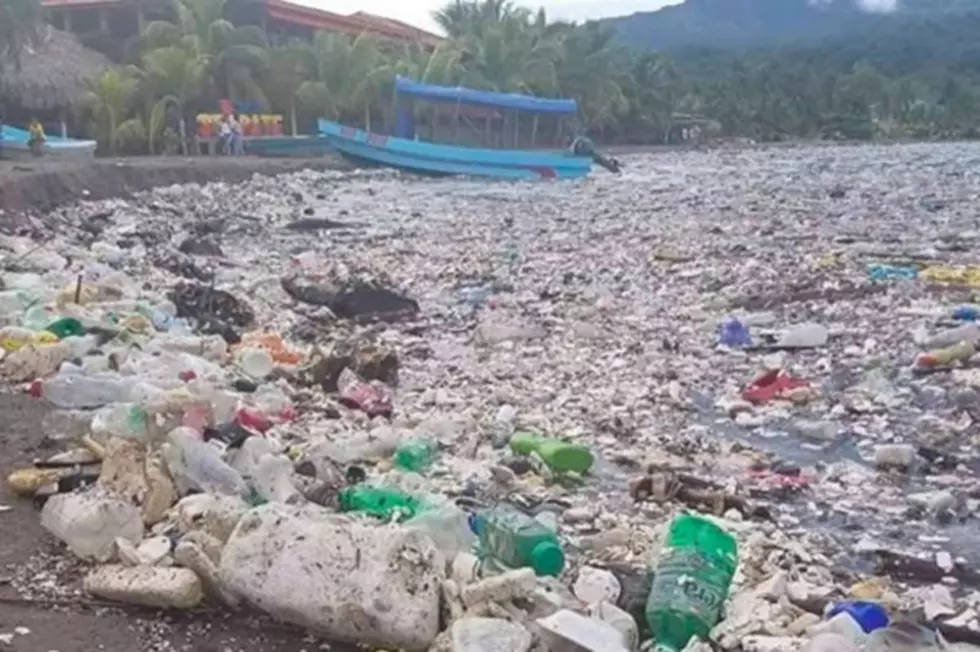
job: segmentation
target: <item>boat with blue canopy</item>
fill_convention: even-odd
[[[561,148],[560,143],[565,136],[565,121],[578,113],[577,103],[570,99],[549,99],[511,93],[500,93],[419,83],[403,77],[395,79],[395,122],[393,135],[372,132],[321,119],[318,129],[342,156],[362,165],[379,165],[422,174],[479,176],[509,179],[573,179],[588,175],[597,156],[587,147]],[[423,102],[434,104],[434,110],[423,112],[418,105]],[[550,149],[541,143],[551,143]]]

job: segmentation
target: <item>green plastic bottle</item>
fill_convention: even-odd
[[[54,334],[60,339],[65,339],[66,337],[83,335],[85,331],[84,327],[79,320],[71,317],[63,317],[47,325],[45,329]]]
[[[493,559],[510,568],[531,567],[537,575],[548,576],[558,576],[563,569],[565,560],[564,553],[555,534],[544,525],[533,518],[511,507],[496,507],[472,515],[470,519],[471,528],[478,538],[480,553]]]
[[[339,500],[340,510],[344,512],[359,512],[387,520],[396,517],[407,519],[414,517],[421,509],[421,504],[419,500],[403,492],[390,488],[375,487],[368,485],[359,484],[345,488],[339,492]]]
[[[645,611],[646,619],[654,636],[656,652],[680,652],[693,637],[705,639],[719,620],[737,564],[737,544],[732,536],[707,519],[689,514],[681,514],[672,522],[661,552]]]
[[[395,467],[404,470],[419,473],[424,472],[434,463],[438,454],[438,446],[435,441],[427,438],[411,438],[399,444],[392,459]]]
[[[519,432],[512,436],[509,443],[512,450],[516,453],[523,455],[537,454],[551,470],[558,473],[574,472],[585,475],[590,470],[594,462],[594,456],[588,447],[563,441],[558,439],[543,437],[525,432]]]

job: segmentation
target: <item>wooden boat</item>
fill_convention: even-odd
[[[29,136],[28,132],[8,125],[3,125],[0,135],[0,159],[6,160],[36,162],[40,159],[73,160],[93,159],[97,145],[96,141],[86,140],[79,140],[54,136],[48,136],[43,148],[43,154],[40,158],[33,154],[27,144]]]
[[[333,152],[328,140],[320,134],[312,136],[266,136],[246,138],[244,144],[246,153],[266,157],[294,157],[311,158],[324,156]]]
[[[490,133],[491,122],[499,122],[504,135],[498,139],[504,143],[507,136],[512,136],[515,147],[511,149],[494,149],[420,141],[415,131],[413,106],[401,112],[398,117],[400,134],[391,136],[366,131],[323,119],[319,121],[319,130],[342,156],[358,164],[386,166],[417,173],[435,175],[461,175],[510,179],[572,179],[587,176],[591,170],[594,157],[575,154],[568,150],[523,149],[517,147],[520,129],[518,112],[562,116],[574,115],[578,109],[574,100],[545,99],[515,94],[497,93],[422,84],[398,77],[395,84],[396,108],[400,96],[440,103],[451,103],[456,107],[455,130],[458,138],[460,121],[459,108],[464,105],[488,109],[485,132]],[[538,123],[535,117],[534,126],[536,131]]]

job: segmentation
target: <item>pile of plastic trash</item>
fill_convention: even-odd
[[[971,650],[980,642],[980,575],[943,547],[935,528],[954,522],[968,529],[978,504],[969,459],[949,433],[967,435],[979,377],[969,365],[980,339],[972,302],[927,294],[925,283],[969,283],[958,249],[934,249],[928,263],[908,254],[907,242],[933,238],[929,219],[913,228],[876,222],[859,192],[813,197],[830,183],[819,174],[826,151],[702,155],[675,154],[678,171],[649,182],[658,159],[637,159],[622,177],[579,186],[505,186],[312,172],[242,184],[160,189],[131,200],[84,203],[66,210],[53,241],[5,237],[0,305],[0,375],[9,389],[51,406],[42,436],[60,450],[6,478],[13,491],[38,505],[42,525],[85,565],[82,589],[96,598],[156,608],[191,609],[206,600],[232,608],[248,605],[334,640],[405,650],[621,652],[640,649],[844,652]],[[898,165],[893,174],[920,178],[923,157],[943,161],[960,150],[855,150],[838,155],[841,168]],[[874,237],[906,253],[870,252],[822,221],[842,201]],[[796,223],[756,220],[757,207],[782,192],[782,209],[800,214]],[[934,214],[897,191],[884,205],[898,215]],[[819,172],[798,192],[781,182],[788,166]],[[720,201],[734,201],[735,188],[746,188],[733,225]],[[840,453],[845,431],[858,438],[853,454]],[[677,223],[658,221],[663,195]],[[913,441],[914,427],[938,433],[932,441]],[[951,208],[941,219],[956,225],[968,219]]]

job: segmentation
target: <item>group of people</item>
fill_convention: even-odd
[[[218,141],[221,153],[225,155],[244,155],[244,133],[242,125],[238,115],[233,113],[223,115],[219,126]]]

